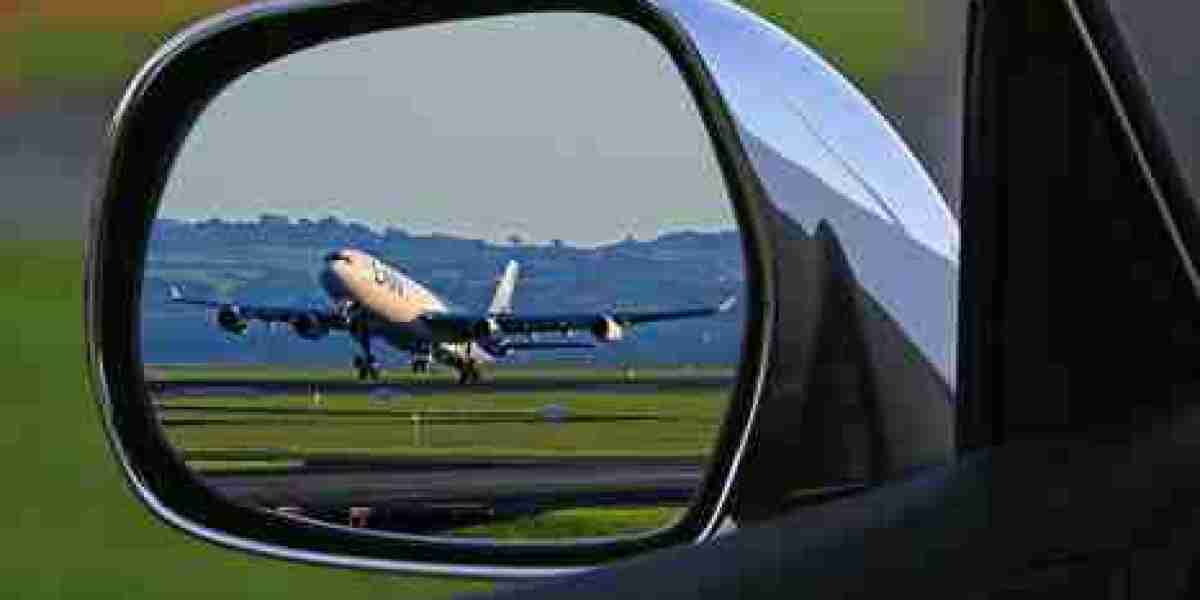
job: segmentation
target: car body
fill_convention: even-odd
[[[1197,105],[1196,92],[1187,86],[1186,65],[1195,64],[1198,45],[1188,38],[1187,25],[1195,20],[1177,12],[1189,8],[1161,3],[1111,2],[1118,34],[1093,40],[1099,50],[1106,40],[1122,42],[1125,59],[1103,53],[1099,57],[1117,86],[1139,81],[1144,95],[1139,101],[1141,118],[1129,120],[1129,127],[1138,130],[1149,127],[1160,131],[1150,137],[1157,140],[1144,149],[1146,163],[1158,170],[1175,171],[1176,183],[1164,187],[1180,187],[1195,179],[1197,164],[1189,147],[1198,137],[1189,133],[1193,124],[1200,121],[1188,116]],[[1133,546],[1111,543],[1103,546],[1099,552],[1034,552],[1018,547],[1011,548],[1012,554],[1001,554],[1000,546],[962,548],[963,562],[954,565],[966,567],[994,562],[1011,578],[999,577],[994,581],[977,580],[977,588],[1006,588],[1011,595],[1018,589],[1027,589],[1030,594],[1047,590],[1062,591],[1071,584],[1118,598],[1123,594],[1146,598],[1158,591],[1164,596],[1187,592],[1178,582],[1188,580],[1191,559],[1184,527],[1171,524],[1171,513],[1159,512],[1163,521],[1157,534],[1149,538],[1135,551],[1127,551]],[[327,585],[343,594],[352,595],[358,583],[347,583],[353,576],[347,573],[322,573],[314,569],[274,563],[265,559],[228,559],[226,550],[179,543],[183,536],[149,525],[144,533],[129,534],[127,524],[137,519],[124,504],[129,498],[116,490],[115,476],[110,476],[111,482],[102,486],[106,519],[128,516],[130,520],[119,524],[120,533],[93,527],[71,532],[84,540],[80,545],[94,544],[98,554],[115,548],[114,554],[137,557],[114,565],[103,573],[81,569],[68,571],[76,583],[45,581],[29,588],[39,590],[43,596],[54,592],[68,593],[82,582],[123,592],[138,588],[151,592],[167,593],[176,590],[177,582],[154,579],[143,568],[131,569],[127,562],[138,562],[152,553],[137,553],[132,547],[155,548],[152,554],[162,556],[173,565],[157,571],[177,571],[182,578],[197,563],[208,565],[206,572],[226,575],[228,579],[259,582],[258,594],[268,594],[300,586],[313,589]],[[1053,473],[1043,478],[1033,477],[1031,468],[1013,471],[1013,480],[1024,486],[1051,491],[1061,499],[1070,495],[1061,484],[1065,479]],[[993,424],[981,418],[964,424],[964,429],[977,432],[964,438],[963,449],[975,449],[989,446],[997,440]],[[1169,490],[1167,474],[1160,471],[1155,477],[1131,481],[1125,487],[1129,510],[1156,510],[1133,504],[1139,495],[1157,485]],[[1096,469],[1094,481],[1097,493],[1109,498],[1117,488],[1115,462],[1109,460]],[[765,547],[798,537],[787,534],[781,522],[772,535],[771,524],[766,524],[751,546]],[[802,582],[805,575],[799,574],[793,577],[764,580],[763,588],[753,588],[765,597],[773,590],[788,592],[788,582]],[[45,382],[46,395],[64,395],[80,393],[76,387],[53,383],[55,377],[38,374],[38,381]],[[362,587],[363,593],[378,593],[378,588],[395,581],[397,597],[405,593],[407,584],[384,577],[375,577]],[[36,488],[58,497],[77,495],[85,481],[77,482],[73,480],[54,487]],[[37,526],[55,521],[50,517],[38,519],[28,515],[19,531],[34,528],[43,536],[55,529]],[[838,515],[813,511],[804,523],[810,532]],[[1044,520],[1015,520],[1004,523],[1023,532],[1038,531]],[[1105,525],[1115,511],[1094,511],[1081,527]],[[1033,566],[1014,576],[1008,566],[1000,567],[1006,557],[1015,563],[1033,557]],[[1054,531],[1046,536],[1051,547],[1070,548],[1069,536]],[[983,252],[970,245],[978,229],[964,227],[965,253]],[[729,560],[712,565],[710,572],[735,577],[729,573],[736,570]],[[633,585],[645,585],[645,581],[615,570],[609,584],[619,583],[618,576]],[[69,506],[48,497],[42,508],[72,514]],[[1132,349],[1147,356],[1167,351],[1149,342]],[[98,460],[69,459],[69,465],[80,461],[89,471],[104,472]],[[1150,463],[1135,463],[1125,472],[1152,475]],[[82,424],[77,429],[96,439],[94,425],[90,419],[78,419]],[[99,440],[93,439],[82,453],[97,457],[102,450]],[[1044,463],[1048,454],[1029,453],[1026,460],[1033,464]],[[1019,355],[1022,348],[1039,348],[1045,344],[1026,341],[1027,346],[1014,344],[1013,354]],[[32,290],[48,295],[59,289],[53,282]],[[1082,3],[1085,10],[1102,11],[1109,3]],[[1171,260],[1170,254],[1148,254],[1142,261]],[[927,579],[907,581],[915,586],[939,585]],[[1044,508],[1028,507],[1026,515],[1045,515]],[[989,381],[965,383],[971,380],[965,378],[963,386],[998,385]],[[1129,315],[1109,314],[1111,321],[1131,320]],[[1037,223],[1032,218],[1021,221],[1027,232]],[[896,553],[910,554],[913,547],[906,542]],[[37,562],[51,565],[50,553],[46,551]],[[747,558],[758,556],[744,548],[729,551],[744,554]],[[886,102],[882,104],[890,116],[904,118],[905,112],[891,113]],[[229,589],[246,590],[251,584],[237,583]],[[947,153],[932,158],[953,164]],[[691,572],[702,572],[697,563],[687,563]],[[965,334],[962,343],[969,346],[977,341]],[[1071,36],[1070,29],[1053,31],[1058,36]],[[63,429],[63,440],[74,442],[72,435]],[[1174,453],[1176,459],[1186,462],[1187,453]],[[858,568],[859,579],[867,579],[865,568]],[[912,493],[919,481],[904,487]],[[26,422],[31,425],[45,420],[31,418]],[[27,569],[37,569],[34,563],[23,563]],[[969,287],[976,281],[968,277],[965,285]],[[943,577],[948,568],[943,563],[940,567]],[[14,371],[15,376],[23,377],[29,373]],[[974,84],[975,94],[984,93]],[[976,77],[980,71],[976,68],[970,72]],[[74,517],[68,517],[61,522],[70,523]],[[1186,465],[1179,473],[1186,477]],[[125,542],[113,541],[124,535]],[[1187,390],[1183,381],[1179,389]],[[912,566],[917,571],[924,565]],[[423,595],[419,588],[414,594]],[[815,578],[818,574],[805,572]]]

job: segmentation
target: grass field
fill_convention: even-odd
[[[283,367],[158,367],[150,369],[164,391],[155,400],[160,422],[168,438],[192,468],[203,473],[304,477],[316,464],[345,466],[368,473],[390,462],[401,468],[422,470],[423,463],[495,463],[564,461],[576,465],[611,464],[613,474],[621,471],[621,463],[667,462],[688,465],[703,464],[715,443],[729,397],[732,369],[658,368],[637,373],[631,384],[624,370],[539,367],[497,370],[491,385],[461,387],[399,371],[394,383],[385,388],[369,385],[359,394],[343,369],[290,369]],[[682,507],[657,505],[651,505],[546,511],[523,517],[501,516],[495,522],[444,532],[450,535],[514,540],[625,536],[660,529],[681,513]],[[291,492],[294,503],[325,502],[327,511],[332,495],[350,493],[346,487],[333,486],[310,492]],[[309,393],[274,394],[248,384],[257,381],[307,382],[295,387],[312,389]],[[491,492],[533,494],[546,488],[522,482],[520,478],[497,481]],[[594,493],[624,493],[631,484],[575,484]],[[336,393],[314,394],[336,382]],[[215,388],[190,382],[230,382]],[[707,381],[705,385],[682,390],[678,386]],[[551,390],[530,385],[553,381]],[[387,389],[386,397],[369,391]],[[590,386],[571,388],[581,381]]]
[[[242,2],[238,0],[183,0],[167,2],[151,0],[122,0],[104,3],[52,0],[28,5],[18,2],[10,9],[0,2],[0,88],[50,85],[91,88],[109,88],[127,76],[173,30],[194,19]],[[871,87],[902,59],[903,51],[919,43],[923,33],[919,10],[925,5],[919,0],[873,0],[861,2],[838,0],[741,0],[741,4],[766,16],[806,40],[862,84]]]
[[[79,242],[24,242],[0,239],[0,264],[6,265],[5,277],[0,277],[0,310],[23,318],[0,320],[0,333],[7,342],[0,365],[0,378],[6,388],[4,418],[0,420],[0,469],[6,476],[5,492],[0,498],[0,529],[12,549],[0,566],[0,596],[16,599],[103,598],[211,598],[368,599],[437,598],[490,588],[487,582],[403,576],[313,566],[267,559],[221,548],[193,538],[159,522],[130,493],[104,439],[95,404],[85,385],[83,374],[81,261]]]
[[[685,509],[681,507],[607,507],[603,508],[579,508],[545,512],[531,517],[458,529],[448,533],[457,537],[472,537],[508,540],[554,540],[626,536],[632,534],[640,534],[667,526],[680,517]]]
[[[420,381],[384,397],[369,393],[255,395],[252,390],[211,396],[164,396],[157,400],[160,419],[169,438],[197,468],[228,470],[239,460],[254,463],[312,459],[341,459],[515,457],[646,457],[703,460],[715,442],[730,391],[722,385],[693,390],[650,390],[636,384],[623,391],[624,374],[619,370],[539,369],[498,370],[496,386],[485,392],[471,390],[422,393]],[[345,381],[345,370],[289,370],[282,368],[214,368],[155,368],[160,378],[181,381],[263,378],[275,381]],[[546,390],[506,392],[501,382],[507,377],[524,380],[550,376],[556,381],[612,382],[598,391]],[[729,369],[683,370],[661,368],[652,373],[657,381],[684,381],[689,377],[730,374]]]
[[[611,383],[684,380],[700,378],[735,377],[734,367],[702,365],[664,366],[638,366],[630,369],[564,366],[509,365],[505,364],[486,370],[486,379],[498,383],[525,380],[550,378],[581,383]],[[351,379],[352,370],[349,366],[301,367],[282,365],[147,365],[146,371],[147,380],[178,382],[228,380],[232,381],[317,382],[344,382]],[[383,370],[381,382],[418,383],[425,381],[457,381],[457,374],[448,368],[436,366],[431,374],[416,375],[405,367],[395,367]]]

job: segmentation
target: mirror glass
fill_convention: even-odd
[[[733,208],[700,112],[671,58],[652,36],[631,23],[595,14],[543,13],[441,23],[347,38],[293,54],[248,73],[223,90],[198,118],[176,157],[152,231],[144,275],[141,338],[146,381],[165,437],[206,484],[235,502],[343,526],[431,536],[507,540],[567,540],[642,535],[678,520],[702,481],[735,380],[745,322],[743,254]]]

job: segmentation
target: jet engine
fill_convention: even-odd
[[[300,337],[307,340],[316,340],[321,339],[328,335],[330,331],[329,326],[321,321],[319,317],[312,313],[304,313],[292,321],[291,325],[296,334]]]
[[[248,322],[243,316],[240,309],[235,305],[222,305],[217,312],[217,324],[224,330],[232,334],[241,335],[245,333],[248,327]]]
[[[597,340],[605,342],[614,342],[623,339],[624,328],[614,319],[610,316],[604,314],[601,318],[594,322],[590,330],[593,335]]]

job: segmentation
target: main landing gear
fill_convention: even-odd
[[[479,382],[483,379],[480,370],[476,361],[467,359],[459,367],[459,384],[465,385]]]
[[[381,371],[378,362],[372,357],[356,356],[353,362],[353,367],[357,370],[358,380],[363,381],[369,380],[378,381],[381,377]]]
[[[412,348],[412,370],[414,374],[428,374],[430,371],[430,366],[433,359],[433,354],[431,346],[425,343],[419,343]]]
[[[369,332],[365,322],[360,319],[352,322],[351,327],[352,334],[363,350],[363,354],[354,358],[353,365],[360,381],[372,380],[377,382],[381,377],[381,371],[379,365],[371,350]]]
[[[473,344],[469,340],[465,345],[465,349],[456,366],[459,371],[459,385],[466,385],[482,381],[482,377],[478,362],[473,356]]]

